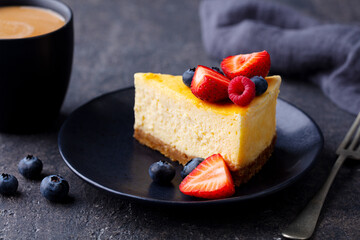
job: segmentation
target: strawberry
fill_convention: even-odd
[[[231,80],[231,81],[228,88],[229,99],[237,105],[241,106],[245,106],[249,104],[254,98],[256,93],[255,84],[252,80],[248,78],[243,76],[238,76]]]
[[[218,72],[207,67],[199,65],[196,69],[193,78],[191,85],[191,90],[194,95],[200,99],[210,102],[216,102],[224,100],[228,98],[228,87],[230,80],[226,77]]]
[[[235,192],[235,189],[233,180],[229,170],[223,158],[220,154],[214,154],[206,159],[197,166],[181,183],[179,187],[180,191],[184,194],[201,198],[212,199],[216,199],[228,197],[232,196]]]
[[[265,78],[269,72],[271,63],[270,56],[268,52],[264,50],[264,51],[260,52],[256,52],[248,54],[242,54],[228,57],[224,59],[221,63],[221,67],[224,73],[228,78],[232,79],[237,76],[245,76],[249,78],[256,76],[261,76]]]

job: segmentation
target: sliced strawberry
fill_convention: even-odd
[[[206,159],[197,166],[181,183],[179,187],[181,192],[187,195],[193,196],[201,198],[212,199],[216,199],[223,198],[231,196],[235,193],[235,189],[233,180],[229,170],[223,158],[220,154],[214,154]]]
[[[248,78],[243,76],[238,76],[231,80],[231,81],[228,88],[229,99],[237,105],[241,106],[245,106],[249,104],[254,99],[256,91],[255,90],[255,83]]]
[[[200,99],[210,102],[216,102],[221,101],[228,98],[228,91],[227,91],[230,79],[221,74],[216,71],[204,66],[199,65],[196,69],[193,78],[191,85],[191,90],[194,95]]]
[[[260,52],[256,52],[248,54],[242,54],[228,57],[224,59],[221,63],[221,67],[224,73],[228,78],[232,79],[237,76],[245,76],[249,78],[255,76],[259,76],[266,77],[269,72],[271,63],[270,56],[268,52],[264,50],[264,51]]]

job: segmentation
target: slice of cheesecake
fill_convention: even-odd
[[[274,148],[276,136],[276,102],[281,82],[280,76],[267,77],[268,88],[265,93],[257,97],[246,107],[241,107],[229,102],[216,104],[203,101],[194,96],[191,91],[182,81],[182,76],[175,76],[163,74],[145,73],[135,73],[135,102],[134,111],[135,115],[134,136],[139,142],[151,148],[159,151],[172,160],[184,164],[194,157],[201,157],[206,158],[216,153],[220,153],[225,160],[233,176],[235,184],[238,185],[249,180],[263,166],[270,156]]]

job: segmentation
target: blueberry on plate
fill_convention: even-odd
[[[28,156],[24,158],[21,160],[20,161],[18,165],[18,171],[26,178],[33,179],[39,177],[43,167],[42,161],[38,158],[32,155],[28,155]]]
[[[268,83],[267,82],[263,77],[259,76],[255,76],[250,79],[255,83],[255,85],[256,96],[258,96],[262,94],[266,91],[268,87]]]
[[[17,191],[18,185],[18,181],[16,177],[12,175],[4,173],[3,172],[0,176],[0,193],[4,195],[12,195]]]
[[[162,184],[164,184],[168,183],[174,178],[175,174],[175,168],[169,163],[165,161],[160,161],[153,163],[149,168],[149,174],[153,181]]]
[[[197,157],[190,160],[190,161],[186,163],[186,164],[181,172],[181,177],[184,178],[196,168],[204,159],[205,158],[199,158]]]
[[[52,175],[45,177],[42,181],[40,185],[40,191],[43,196],[50,201],[55,202],[60,202],[64,200],[67,196],[69,191],[69,185],[67,181],[62,177],[58,175]]]
[[[196,68],[191,68],[187,70],[183,73],[183,81],[186,86],[191,87],[192,80],[195,72]]]
[[[219,73],[223,75],[225,74],[217,67],[211,67],[212,70],[214,70]]]

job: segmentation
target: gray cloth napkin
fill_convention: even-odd
[[[308,79],[316,83],[333,102],[341,108],[354,114],[360,113],[360,27],[347,25],[333,24],[323,24],[317,20],[302,14],[289,7],[277,3],[254,0],[204,0],[199,7],[203,42],[206,50],[211,56],[221,59],[231,55],[267,50],[271,57],[271,72],[287,76],[294,76],[298,79]]]

